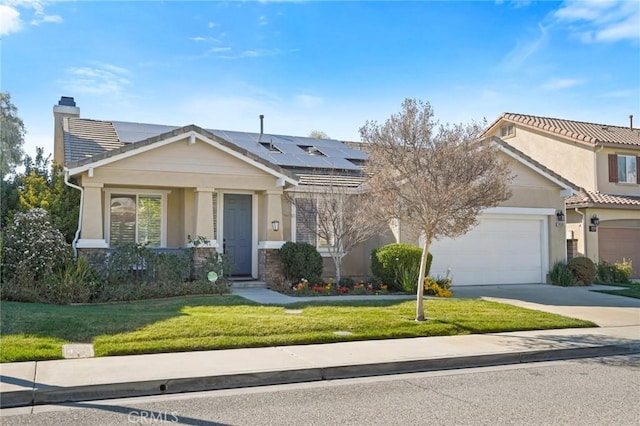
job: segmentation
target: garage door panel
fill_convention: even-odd
[[[434,257],[430,275],[446,275],[449,270],[455,285],[504,284],[515,283],[539,283],[542,279],[542,218],[525,217],[516,219],[502,218],[497,215],[481,217],[479,225],[468,233],[456,239],[445,239],[434,242],[430,250]]]
[[[625,259],[632,261],[633,269],[633,278],[640,278],[640,229],[633,228],[600,227],[598,230],[598,241],[599,257],[603,260],[613,263]]]

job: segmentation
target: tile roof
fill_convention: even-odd
[[[520,124],[549,132],[575,140],[592,144],[608,144],[640,146],[640,129],[627,127],[609,125],[553,118],[511,113],[503,113],[497,120],[493,122],[485,132],[485,134],[499,122],[505,120],[513,123]]]
[[[65,149],[65,164],[71,163],[97,155],[124,146],[120,140],[111,122],[76,118],[72,117],[66,117],[63,121],[64,147]]]
[[[640,196],[618,195],[604,194],[596,192],[584,192],[571,197],[566,200],[567,207],[582,207],[605,206],[619,206],[633,208],[640,208]]]

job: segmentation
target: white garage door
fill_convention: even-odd
[[[545,264],[547,240],[546,220],[544,216],[513,216],[490,214],[483,214],[480,219],[480,224],[464,235],[454,240],[446,239],[434,242],[430,251],[434,257],[430,275],[446,275],[449,269],[454,285],[511,284],[543,283],[547,265]]]

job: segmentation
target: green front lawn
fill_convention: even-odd
[[[603,284],[608,285],[619,287],[625,287],[625,289],[619,290],[594,290],[594,291],[603,293],[616,295],[630,297],[640,299],[640,283],[629,283],[623,284],[618,283],[614,284]]]
[[[93,343],[97,356],[168,352],[335,342],[340,341],[454,335],[539,329],[548,329],[597,326],[590,322],[488,301],[465,299],[425,299],[425,311],[429,321],[419,323],[415,321],[415,301],[374,300],[360,301],[302,302],[284,307],[259,305],[237,296],[191,297],[124,303],[64,306],[7,302],[2,302],[1,311],[0,362],[54,359],[61,358],[61,346],[66,343]],[[335,335],[340,331],[348,331],[354,334],[346,336]],[[288,313],[287,310],[302,310],[302,313]]]

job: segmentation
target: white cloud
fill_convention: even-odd
[[[639,95],[640,89],[635,88],[633,89],[626,89],[618,90],[607,92],[601,95],[601,97],[608,98],[615,98],[619,99],[626,98],[637,97]]]
[[[216,47],[212,48],[207,52],[212,53],[218,53],[231,51],[233,49],[230,47]]]
[[[518,68],[522,65],[532,56],[547,44],[548,40],[548,27],[539,24],[538,28],[539,32],[529,39],[525,41],[520,41],[516,42],[516,46],[503,58],[500,64],[500,67],[508,70],[514,70]]]
[[[22,28],[22,21],[20,17],[20,13],[14,8],[6,5],[0,5],[0,35],[2,36],[17,32]]]
[[[268,24],[268,21],[266,16],[263,15],[259,17],[259,19],[258,24],[262,26]]]
[[[59,15],[44,15],[33,20],[32,19],[31,24],[37,26],[43,23],[62,23],[63,21],[62,17]]]
[[[541,88],[547,90],[557,90],[566,89],[578,85],[582,83],[582,81],[578,79],[568,78],[555,78],[541,85]]]
[[[211,21],[212,22],[208,22],[208,28],[211,28],[209,29],[213,28],[217,25],[216,23]]]
[[[245,50],[236,55],[221,55],[217,57],[225,59],[235,59],[250,58],[267,57],[281,55],[283,52],[279,49],[276,48],[272,49],[261,49]]]
[[[324,103],[324,99],[321,97],[304,94],[299,94],[294,97],[295,104],[301,107],[306,108],[311,108],[319,106]]]
[[[23,9],[23,11],[32,11],[32,16],[29,23],[34,26],[38,26],[45,23],[63,23],[63,18],[59,15],[46,13],[45,6],[51,1],[31,0],[7,0],[4,5],[0,5],[0,34],[5,35],[12,32],[16,32],[22,29],[22,22],[19,15],[18,9]]]
[[[197,43],[209,43],[213,44],[220,43],[220,40],[216,38],[211,37],[195,36],[194,37],[190,37],[189,40],[190,40]]]
[[[623,40],[640,40],[640,5],[637,1],[611,0],[603,1],[588,0],[584,1],[566,1],[562,7],[553,13],[553,17],[557,23],[565,25],[573,36],[586,43],[603,42],[613,42]]]
[[[81,67],[75,67],[67,69],[68,79],[62,83],[65,89],[72,93],[102,96],[121,97],[131,83],[129,79],[130,72],[124,68],[110,64],[100,63],[95,63],[91,66]]]

